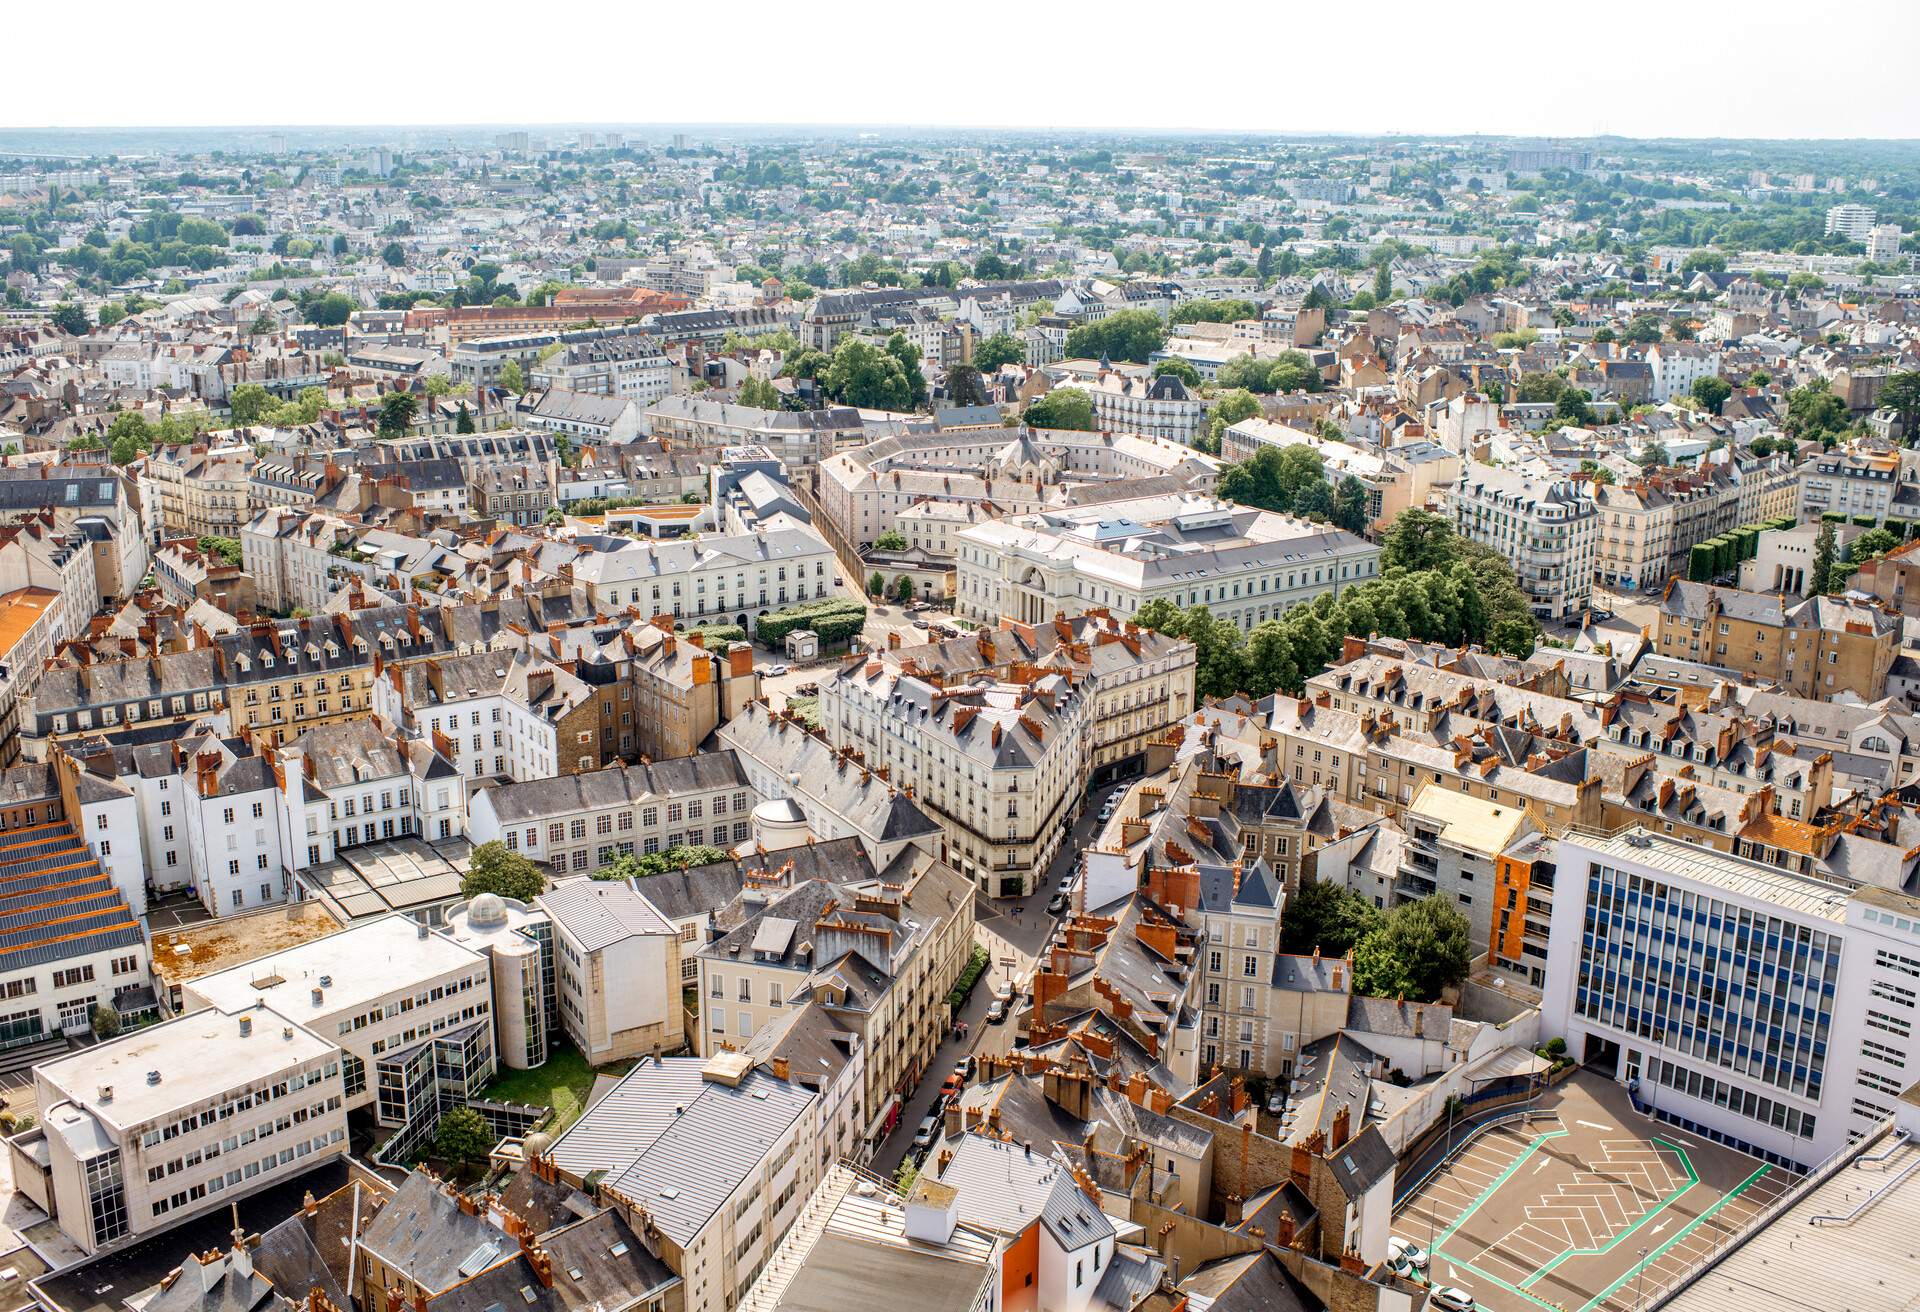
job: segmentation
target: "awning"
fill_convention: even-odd
[[[866,1128],[864,1137],[869,1140],[873,1140],[881,1136],[892,1127],[897,1116],[900,1105],[900,1097],[897,1093],[889,1095],[882,1104],[877,1114]]]

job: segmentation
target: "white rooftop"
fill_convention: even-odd
[[[104,1122],[124,1129],[133,1127],[334,1053],[336,1045],[271,1009],[250,1007],[233,1011],[208,1009],[143,1029],[36,1067],[37,1077]],[[251,1020],[250,1034],[241,1035],[241,1017]],[[103,1102],[99,1091],[111,1087],[111,1097]],[[149,1083],[149,1074],[158,1072],[159,1082]]]
[[[238,1010],[260,999],[303,1024],[359,1008],[371,1002],[455,972],[487,964],[484,956],[433,930],[421,937],[419,921],[397,912],[188,983],[183,990],[185,1006]],[[322,1000],[316,1006],[313,989],[322,989]]]
[[[1678,841],[1636,827],[1601,840],[1570,834],[1560,841],[1612,860],[1643,864],[1662,873],[1713,887],[1728,894],[1771,904],[1789,913],[1844,923],[1849,890],[1840,885],[1798,875],[1763,864]]]

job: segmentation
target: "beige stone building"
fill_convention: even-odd
[[[1657,618],[1655,649],[1662,656],[1723,667],[1753,679],[1770,681],[1795,694],[1826,699],[1847,690],[1869,701],[1884,695],[1887,675],[1898,652],[1901,625],[1897,613],[1824,595],[1795,602],[1780,594],[1753,593],[1674,579],[1663,596]]]

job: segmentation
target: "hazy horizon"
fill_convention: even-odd
[[[478,0],[458,12],[338,0],[317,28],[304,11],[263,9],[234,0],[191,0],[173,12],[187,52],[155,51],[145,7],[111,0],[80,35],[68,14],[39,5],[12,16],[9,88],[0,134],[96,131],[474,131],[491,126],[750,131],[1092,132],[1140,136],[1503,137],[1704,141],[1910,141],[1920,138],[1920,85],[1891,66],[1885,76],[1863,75],[1857,62],[1805,59],[1809,11],[1786,0],[1684,5],[1623,0],[1602,12],[1474,0],[1438,23],[1430,5],[1381,0],[1357,27],[1350,11],[1228,4],[1211,9],[1206,27],[1137,0],[1030,7],[985,0],[964,14],[845,5],[826,22],[796,25],[791,5],[742,0],[719,26],[704,12],[582,3],[530,36],[524,8]],[[1890,54],[1920,48],[1920,6],[1901,0],[1867,0],[1845,11],[1850,31]],[[505,102],[530,110],[526,119],[475,111]],[[683,126],[669,110],[705,109]]]

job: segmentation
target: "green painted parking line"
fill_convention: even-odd
[[[1556,1256],[1521,1282],[1523,1287],[1530,1287],[1571,1257],[1604,1255],[1634,1234],[1671,1206],[1683,1195],[1700,1182],[1699,1177],[1684,1149],[1671,1141],[1654,1136],[1650,1141],[1667,1148],[1678,1156],[1688,1176],[1688,1183],[1676,1189],[1652,1209],[1644,1213],[1630,1226],[1611,1237],[1605,1244],[1590,1248],[1569,1248]]]
[[[1772,1169],[1770,1165],[1762,1165],[1748,1177],[1682,1228],[1670,1239],[1661,1245],[1580,1308],[1577,1312],[1593,1312],[1616,1292],[1696,1229],[1757,1182]]]
[[[1545,1132],[1535,1138],[1519,1156],[1485,1188],[1472,1204],[1451,1223],[1434,1242],[1435,1247],[1449,1240],[1460,1228],[1501,1186],[1525,1162],[1548,1140],[1567,1135],[1570,1131],[1564,1130]]]
[[[1566,1312],[1561,1306],[1550,1303],[1516,1286],[1457,1257],[1445,1255],[1436,1249],[1429,1254],[1429,1271],[1433,1270],[1432,1263],[1442,1258],[1454,1266],[1471,1274],[1477,1281],[1490,1283],[1531,1303],[1547,1312]]]

